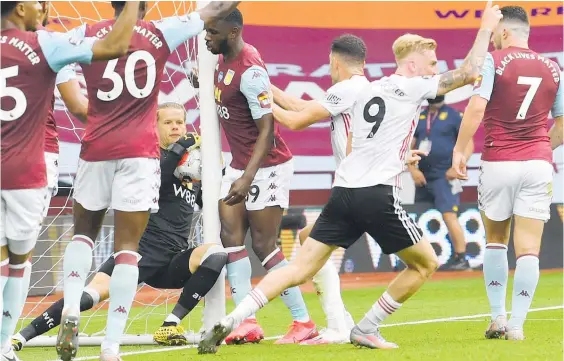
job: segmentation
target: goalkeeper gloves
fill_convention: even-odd
[[[187,151],[189,152],[195,149],[200,147],[201,143],[201,137],[196,133],[188,133],[183,136],[175,143],[171,144],[168,148],[168,150],[176,154],[181,158]]]

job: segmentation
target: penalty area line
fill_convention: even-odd
[[[489,317],[491,314],[480,314],[432,319],[415,321],[386,324],[380,326],[381,328],[423,324],[436,323],[459,321],[470,320],[480,318]],[[188,346],[164,347],[137,351],[135,351],[120,353],[120,356],[128,356],[175,351],[193,348],[197,348],[197,345],[186,345]],[[530,309],[529,312],[537,312],[564,309],[564,305],[557,306],[534,308]],[[99,359],[99,356],[87,356],[85,357],[80,357],[73,359],[76,361],[94,360]],[[282,334],[277,336],[265,337],[265,340],[276,340],[282,338]],[[537,319],[540,321],[556,320],[558,319],[545,319],[547,320]],[[506,312],[509,314],[512,312]],[[55,361],[59,360],[51,360]]]

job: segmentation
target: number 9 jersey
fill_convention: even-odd
[[[395,74],[380,79],[369,84],[360,92],[352,111],[352,151],[341,163],[336,172],[334,186],[349,188],[359,188],[380,185],[387,185],[401,187],[400,176],[406,166],[405,162],[416,127],[418,123],[422,102],[427,99],[435,99],[438,89],[440,75],[409,78]]]

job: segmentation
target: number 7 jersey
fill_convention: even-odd
[[[156,125],[156,112],[158,104],[158,96],[164,69],[169,56],[174,49],[203,30],[204,23],[196,12],[183,16],[166,18],[158,22],[137,21],[127,54],[117,59],[97,62],[82,67],[87,87],[89,103],[88,108],[88,120],[82,143],[80,158],[87,161],[99,161],[130,158],[160,158]],[[83,36],[105,38],[116,21],[112,19],[91,25],[85,25],[76,29],[74,36],[79,41]]]
[[[560,68],[555,62],[529,49],[510,47],[495,51],[487,55],[481,74],[474,86],[474,94],[488,101],[484,115],[485,141],[482,161],[511,161],[544,160],[552,163],[552,150],[548,131],[548,115],[551,110],[554,118],[563,115],[563,95]]]
[[[389,77],[382,78],[367,85],[359,94],[352,111],[352,151],[341,163],[336,172],[334,187],[357,188],[368,187],[382,184],[401,187],[400,176],[405,168],[405,162],[416,127],[418,123],[422,102],[426,99],[432,99],[436,97],[440,76],[418,77],[409,78],[394,74]]]

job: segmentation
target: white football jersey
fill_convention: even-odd
[[[352,119],[352,112],[353,106],[360,92],[369,82],[365,76],[355,75],[348,79],[337,83],[328,89],[326,96],[320,103],[331,115],[331,140],[333,152],[337,166],[337,168],[346,156],[346,147]]]
[[[341,163],[336,172],[336,177],[334,185],[347,188],[356,188],[373,186],[381,184],[401,187],[400,180],[400,175],[406,168],[405,160],[410,147],[413,134],[418,123],[422,102],[426,99],[432,99],[436,97],[440,76],[413,77],[409,78],[395,74],[389,77],[385,77],[371,83],[361,90],[353,108],[352,141],[352,152]]]

